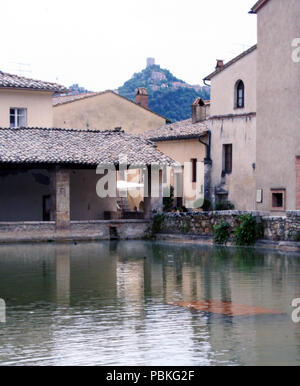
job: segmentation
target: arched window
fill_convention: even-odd
[[[244,84],[242,80],[239,80],[236,85],[236,100],[235,105],[236,103],[236,108],[243,108],[245,103],[245,89]]]

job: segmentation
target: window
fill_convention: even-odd
[[[192,182],[196,182],[197,180],[197,159],[191,159],[192,165]]]
[[[43,198],[43,221],[50,221],[51,202],[51,198],[50,195],[44,195]]]
[[[278,211],[285,211],[285,198],[286,194],[285,189],[272,189],[271,192],[271,210]]]
[[[232,172],[232,144],[225,144],[227,145],[223,145],[223,171],[224,173],[229,174]]]
[[[27,109],[23,108],[10,108],[10,127],[13,128],[22,127],[26,127],[27,125]]]
[[[236,93],[235,91],[236,96],[235,107],[238,108],[244,108],[245,98],[245,90],[243,81],[239,80],[236,85]]]

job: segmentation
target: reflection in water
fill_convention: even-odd
[[[265,308],[256,307],[238,304],[234,304],[231,302],[227,302],[211,300],[212,301],[182,302],[170,302],[169,304],[171,305],[183,307],[197,310],[202,311],[230,316],[254,315],[265,314],[283,314],[283,312],[278,311]]]
[[[56,248],[56,274],[57,296],[57,305],[65,306],[69,306],[70,296],[70,245],[61,245]]]
[[[108,242],[72,244],[15,245],[0,246],[0,297],[7,302],[7,322],[0,325],[0,364],[50,364],[163,365],[216,365],[220,364],[251,365],[300,364],[300,326],[291,321],[291,300],[299,295],[300,259],[298,255],[284,254],[246,249],[208,248],[190,244],[186,245],[158,242],[127,241],[123,242]],[[283,314],[273,314],[269,310],[283,310]],[[176,307],[168,303],[186,306],[193,304],[190,308]]]

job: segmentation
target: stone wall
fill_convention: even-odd
[[[257,223],[262,223],[264,231],[264,238],[269,240],[278,241],[294,241],[298,233],[300,234],[300,211],[287,211],[284,216],[269,216],[269,213],[265,212],[251,211],[253,212],[235,211],[219,211],[217,212],[204,212],[182,213],[169,213],[165,214],[163,224],[161,229],[161,233],[178,234],[195,235],[200,236],[213,237],[214,233],[213,229],[215,225],[219,224],[223,221],[229,223],[232,232],[237,225],[239,216],[249,213],[256,217]]]
[[[300,211],[287,211],[284,216],[278,216],[274,217],[268,216],[261,217],[264,225],[264,234],[266,239],[277,241],[282,240],[289,241],[293,241],[300,236]]]
[[[140,239],[144,237],[149,226],[149,221],[145,220],[99,220],[97,221],[71,221],[69,229],[56,229],[54,221],[44,222],[0,222],[0,242],[23,242],[48,241],[99,240],[107,240],[112,238],[125,239]]]

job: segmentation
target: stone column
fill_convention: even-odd
[[[50,180],[50,221],[56,221],[56,169],[54,166],[53,168],[49,170]]]
[[[55,213],[56,229],[68,229],[70,225],[70,175],[69,170],[63,169],[56,169],[55,178]]]
[[[155,210],[158,212],[162,212],[163,208],[163,203],[162,180],[162,170],[158,168],[153,167],[152,174],[153,180],[152,182],[151,175],[151,168],[149,165],[147,168],[148,173],[145,177],[144,182],[144,190],[145,194],[144,201],[144,217],[149,219],[153,210]],[[158,185],[155,184],[158,182]],[[148,194],[148,197],[145,195]]]
[[[147,173],[145,173],[144,178],[144,217],[145,219],[149,219],[151,216],[151,167],[149,166],[147,166]]]

